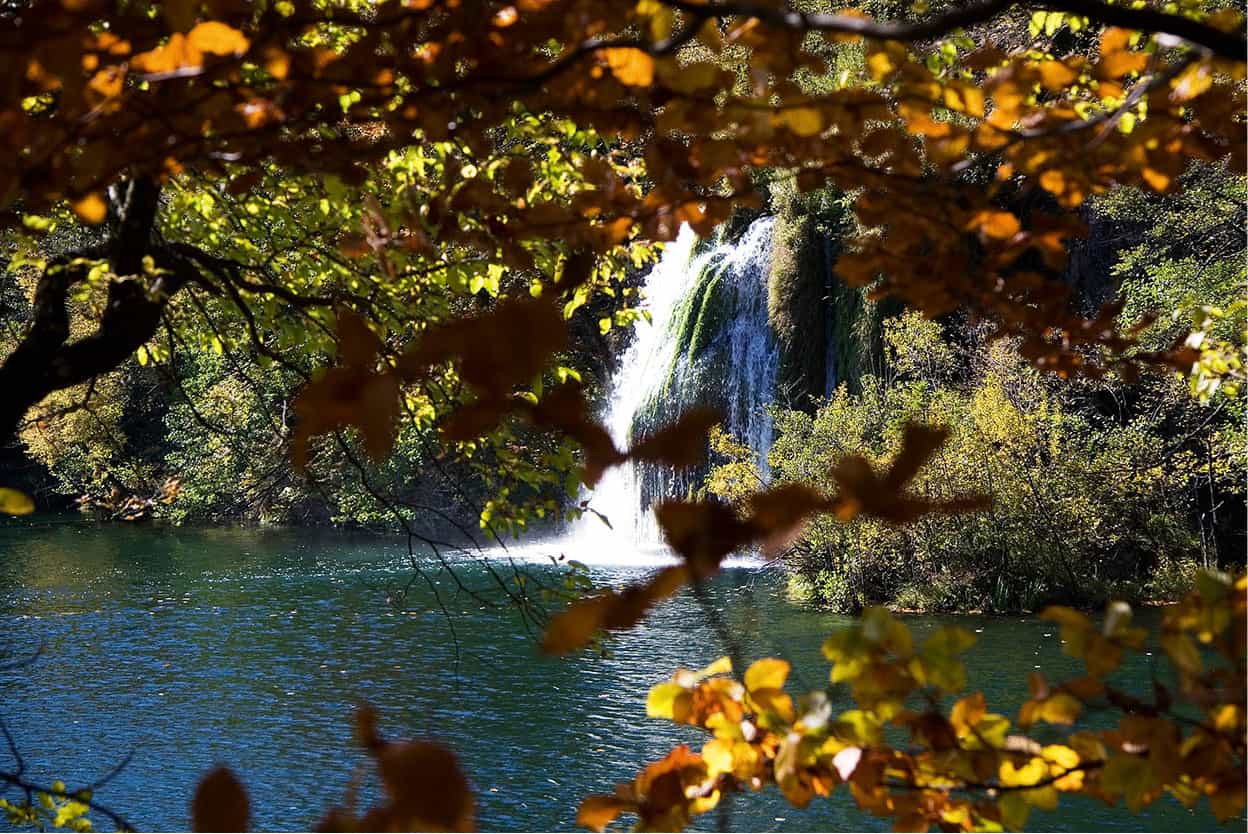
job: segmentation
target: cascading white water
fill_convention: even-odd
[[[745,442],[756,453],[761,471],[767,473],[767,454],[773,441],[773,423],[765,409],[775,398],[779,358],[778,346],[770,327],[768,311],[768,284],[775,217],[763,217],[753,222],[738,244],[728,245],[722,274],[730,279],[736,292],[736,306],[728,323],[729,359],[726,376],[728,394],[725,427],[734,437]]]
[[[665,248],[660,259],[647,276],[644,289],[650,320],[638,322],[634,339],[622,358],[613,382],[605,424],[618,448],[628,448],[633,417],[652,387],[656,377],[665,374],[672,360],[675,344],[668,334],[670,321],[679,303],[698,274],[692,263],[696,236],[687,226],[682,226],[676,240]],[[637,532],[642,525],[638,475],[633,465],[623,465],[609,469],[593,491],[589,504],[595,512],[587,514],[573,532],[576,539],[592,541],[604,539],[607,528],[599,514],[608,520],[618,539],[628,543],[639,539]]]
[[[711,404],[723,409],[725,430],[754,449],[764,470],[772,438],[772,423],[764,408],[774,399],[779,353],[768,323],[767,284],[774,219],[766,216],[753,222],[738,242],[721,242],[694,257],[695,237],[686,226],[645,279],[645,297],[651,321],[638,323],[635,338],[626,352],[615,377],[605,422],[618,446],[626,449],[634,432],[644,433],[672,420],[693,404]],[[590,496],[590,507],[610,520],[612,531],[593,513],[588,513],[572,531],[582,550],[599,546],[654,545],[658,538],[649,504],[663,497],[681,497],[689,484],[680,473],[625,465],[609,470]],[[715,315],[706,312],[712,292]],[[705,324],[712,332],[703,332],[703,316],[713,319]]]

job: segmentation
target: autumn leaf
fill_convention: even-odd
[[[604,49],[603,54],[612,73],[621,83],[628,86],[647,87],[652,84],[654,76],[654,61],[651,56],[639,49],[629,47]]]
[[[308,443],[312,437],[349,426],[359,428],[367,452],[375,461],[383,460],[390,452],[395,441],[400,410],[398,377],[387,369],[377,373],[374,369],[382,343],[361,318],[349,310],[341,309],[338,313],[336,332],[341,365],[330,369],[307,385],[294,400],[293,407],[299,421],[292,436],[292,458],[296,467],[301,469],[306,465]]]
[[[634,460],[661,463],[678,468],[696,466],[706,459],[706,440],[711,428],[721,422],[722,416],[718,410],[698,407],[688,410],[677,419],[633,444],[628,451],[628,457]]]
[[[180,33],[174,33],[165,44],[154,49],[137,55],[132,59],[130,64],[133,69],[143,73],[156,74],[168,73],[185,68],[196,68],[203,64],[203,53],[192,46],[186,36]]]
[[[429,742],[408,741],[387,744],[376,754],[379,772],[389,802],[377,816],[388,823],[385,830],[428,831],[474,831],[474,799],[468,782],[453,752],[442,745]],[[378,819],[371,814],[365,818],[365,823]]]
[[[0,513],[12,515],[28,515],[35,510],[34,502],[25,494],[15,489],[0,486]]]
[[[223,56],[243,54],[249,48],[250,42],[241,32],[220,21],[206,21],[194,26],[186,36],[191,48],[203,53]]]
[[[1021,229],[1021,225],[1017,217],[1012,212],[995,210],[982,210],[973,215],[967,224],[968,230],[976,230],[986,239],[999,241],[1012,239]]]
[[[404,356],[398,367],[411,378],[416,378],[431,366],[453,360],[458,361],[461,378],[484,394],[497,398],[509,397],[515,387],[529,382],[543,370],[551,356],[566,345],[567,331],[563,316],[551,301],[537,298],[503,299],[490,311],[430,328]]]
[[[785,483],[749,497],[750,520],[764,557],[773,557],[782,552],[796,540],[803,530],[806,520],[815,514],[835,509],[835,504],[818,491],[799,483]]]
[[[249,801],[244,787],[229,769],[222,767],[213,770],[201,779],[191,804],[191,829],[196,832],[244,832],[249,830]]]
[[[751,525],[740,520],[730,507],[715,501],[690,502],[669,500],[654,506],[655,518],[665,540],[671,548],[685,560],[695,577],[703,578],[715,573],[724,557],[753,540],[756,532]]]
[[[97,225],[105,221],[107,214],[107,202],[99,192],[92,192],[71,203],[71,207],[75,215],[84,223],[91,225]]]
[[[631,810],[635,807],[632,803],[614,797],[597,795],[588,797],[579,806],[576,820],[577,824],[596,832],[603,832],[607,825],[623,812]]]
[[[842,490],[836,499],[836,515],[844,521],[862,513],[896,524],[906,523],[928,513],[954,514],[972,511],[987,506],[987,499],[981,496],[966,496],[952,499],[932,500],[915,497],[904,492],[908,484],[949,435],[948,430],[911,423],[904,430],[901,448],[888,472],[882,478],[873,471],[869,462],[860,456],[845,457],[833,468],[833,476]]]
[[[591,487],[595,485],[608,467],[621,463],[627,458],[616,447],[608,431],[588,416],[588,407],[584,399],[582,387],[578,382],[570,381],[547,390],[538,403],[527,408],[526,412],[536,425],[561,431],[581,445],[584,456],[584,482]]]
[[[818,108],[808,107],[797,107],[783,110],[776,114],[775,120],[777,125],[785,127],[798,136],[807,137],[815,136],[822,132],[824,125],[822,116]]]
[[[747,691],[753,691],[763,689],[779,689],[783,688],[791,667],[788,662],[777,658],[765,658],[754,662],[746,671],[744,681]]]
[[[628,587],[620,591],[610,591],[573,602],[564,611],[552,618],[543,635],[541,646],[543,651],[549,654],[565,654],[583,647],[601,630],[625,630],[637,624],[656,602],[672,595],[689,580],[689,573],[682,565],[662,569],[649,581]]]

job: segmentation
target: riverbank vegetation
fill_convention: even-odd
[[[334,0],[128,2],[20,0],[0,4],[0,227],[4,249],[0,429],[8,460],[35,460],[51,481],[4,472],[0,510],[23,515],[61,492],[102,518],[346,522],[401,530],[414,576],[515,612],[548,654],[567,654],[632,628],[670,595],[701,585],[738,551],[785,559],[809,594],[864,616],[825,645],[838,705],[821,690],[793,699],[780,657],[746,666],[717,611],[701,606],[730,659],[651,691],[650,713],[712,732],[700,753],[681,747],[612,796],[582,806],[582,823],[599,829],[627,811],[649,828],[679,828],[729,795],[775,785],[797,807],[844,788],[859,806],[906,829],[1016,828],[1067,791],[1138,809],[1166,794],[1227,820],[1245,807],[1245,582],[1219,570],[1243,568],[1245,44],[1241,11],[1218,2],[1154,6],[1087,1],[871,4],[864,10],[797,10],[747,2]],[[479,542],[581,515],[579,495],[619,465],[699,472],[717,414],[688,407],[620,439],[594,418],[623,331],[641,317],[636,278],[684,225],[706,238],[745,209],[779,216],[778,259],[760,272],[756,308],[778,342],[777,439],[765,474],[722,432],[707,494],[663,495],[652,510],[677,563],[627,587],[543,595],[518,564],[490,571],[488,588],[464,588],[447,551],[481,559]],[[1115,594],[1167,598],[1190,578],[1196,589],[1165,616],[1159,645],[1175,681],[1130,694],[1105,679],[1146,638],[1116,601],[1099,626],[1069,607],[1047,609],[1087,675],[1056,686],[1037,676],[1015,722],[970,693],[958,657],[974,639],[954,626],[921,642],[875,601],[930,608],[1016,610],[1059,600],[1088,605]],[[471,827],[473,802],[453,754],[429,742],[387,742],[366,710],[357,736],[377,762],[383,803],[359,817],[352,801],[325,816],[326,830]],[[13,766],[0,774],[11,824],[84,828],[87,811],[126,823],[92,792],[36,782],[2,723]],[[223,770],[206,777],[191,807],[197,828],[246,824],[246,786]],[[690,346],[711,345],[724,291],[708,271],[697,316],[682,317]],[[1118,728],[1037,731],[1113,707]]]
[[[1220,394],[1204,405],[1191,398],[1186,380],[1160,376],[1129,387],[1116,381],[1076,384],[1046,377],[1025,364],[1008,342],[981,343],[964,323],[955,342],[938,323],[907,314],[884,322],[888,377],[865,376],[857,393],[844,385],[812,414],[783,410],[776,415],[777,438],[769,453],[771,483],[802,483],[828,490],[834,486],[834,462],[849,454],[885,462],[897,454],[905,425],[915,421],[948,425],[953,435],[913,484],[917,494],[938,500],[964,489],[989,497],[991,505],[979,512],[899,527],[869,517],[846,524],[831,519],[812,522],[785,558],[797,591],[844,612],[882,603],[912,610],[1011,612],[1036,609],[1053,600],[1088,606],[1114,599],[1175,600],[1190,586],[1197,568],[1235,562],[1243,541],[1243,422],[1237,401]],[[721,442],[725,463],[711,471],[707,488],[728,500],[746,501],[765,481],[753,465],[752,450]]]

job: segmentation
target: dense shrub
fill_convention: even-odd
[[[777,439],[769,455],[772,479],[805,481],[833,491],[832,464],[844,454],[859,454],[882,464],[896,453],[903,425],[913,420],[952,427],[953,437],[915,481],[915,490],[934,499],[975,492],[991,497],[992,508],[970,515],[928,519],[901,529],[873,519],[815,521],[786,557],[800,591],[843,611],[883,601],[905,608],[1003,611],[1031,609],[1053,598],[1092,604],[1113,596],[1141,598],[1173,595],[1195,564],[1210,566],[1243,557],[1242,530],[1229,536],[1214,530],[1208,519],[1210,506],[1242,504],[1244,468],[1239,436],[1224,421],[1225,406],[1192,400],[1184,380],[1159,375],[1129,386],[1117,381],[1071,382],[1042,375],[1025,365],[1007,341],[984,343],[969,325],[957,326],[957,340],[945,332],[952,329],[910,313],[885,322],[888,369],[883,377],[867,375],[858,394],[843,386],[812,415],[797,411],[776,412]],[[721,461],[708,480],[709,492],[737,501],[758,487],[743,449],[722,435],[714,444]]]

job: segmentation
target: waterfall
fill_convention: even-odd
[[[685,226],[646,278],[645,295],[650,321],[638,323],[634,340],[624,355],[613,383],[605,422],[617,445],[625,449],[633,437],[642,436],[673,420],[693,405],[709,405],[722,410],[725,430],[757,452],[760,467],[766,472],[766,456],[772,441],[772,421],[765,409],[775,398],[779,349],[768,325],[768,275],[775,218],[765,217],[755,220],[738,241],[716,241],[696,252],[696,236]],[[579,539],[613,540],[613,544],[654,544],[658,538],[649,506],[666,497],[684,497],[703,473],[675,472],[666,467],[625,465],[610,469],[589,498],[590,507],[610,520],[614,536],[594,513],[587,513],[572,533]]]

